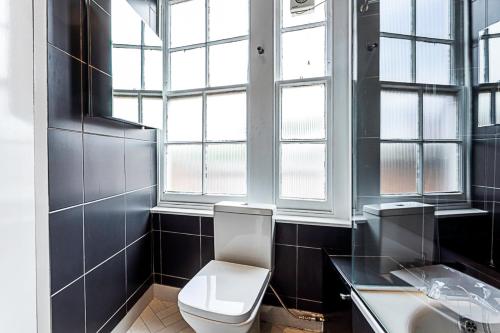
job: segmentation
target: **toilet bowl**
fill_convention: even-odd
[[[215,258],[202,268],[186,285],[180,292],[178,298],[178,304],[180,312],[185,321],[198,333],[260,333],[260,306],[272,274],[274,226],[274,205],[248,205],[243,203],[223,202],[214,206],[214,246]]]

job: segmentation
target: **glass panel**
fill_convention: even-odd
[[[113,48],[112,53],[113,53],[112,62],[112,72],[113,89],[137,90],[141,90],[141,53],[140,49],[133,49]]]
[[[405,40],[390,38],[380,38],[380,80],[383,81],[412,82],[411,43],[409,40]]]
[[[211,194],[221,194],[242,195],[246,194],[246,144],[208,144],[206,147],[206,193]]]
[[[416,79],[418,83],[441,84],[447,85],[451,83],[451,46],[444,44],[431,43],[423,42],[416,42]]]
[[[202,144],[186,145],[177,145],[169,144],[167,146],[166,161],[165,166],[166,164],[166,190],[169,192],[177,192],[200,193],[202,192]]]
[[[384,32],[411,35],[412,10],[412,0],[380,0],[380,31]]]
[[[320,22],[325,20],[325,12],[326,0],[319,3],[316,3],[316,7],[312,10],[303,13],[297,14],[292,14],[290,8],[290,0],[282,0],[282,27],[288,27],[302,25],[311,23]]]
[[[167,141],[195,141],[202,142],[202,97],[200,96],[194,97],[172,98],[168,100],[167,113]]]
[[[191,0],[170,5],[170,46],[175,47],[196,44],[205,42],[205,31],[206,27],[205,22],[205,0]]]
[[[248,35],[249,25],[249,0],[209,0],[209,37],[211,41],[234,37]]]
[[[143,116],[142,123],[146,126],[148,126],[161,129],[163,126],[163,99],[154,97],[142,97],[142,118]]]
[[[491,94],[488,92],[478,93],[478,126],[488,126],[492,124],[491,119]]]
[[[418,149],[418,145],[411,143],[382,143],[380,148],[381,168],[381,194],[408,194],[417,193],[417,171]]]
[[[485,44],[485,40],[481,39],[479,42],[479,77],[478,79],[479,83],[486,83],[486,79],[487,71],[486,65]]]
[[[326,196],[326,144],[304,143],[297,143],[290,144],[282,142],[281,147],[280,189],[280,197],[285,198],[325,200]]]
[[[495,116],[496,116],[495,121],[496,124],[500,124],[500,91],[498,92],[496,92],[495,105],[496,109]]]
[[[215,141],[236,140],[246,140],[246,112],[247,100],[245,91],[233,93],[217,94],[207,95],[207,127],[207,135],[206,133],[207,140]]]
[[[114,118],[122,119],[133,122],[139,122],[139,112],[138,97],[133,97],[113,96],[113,107],[112,114]]]
[[[282,87],[281,108],[281,139],[325,139],[325,87],[322,83],[321,85],[316,85],[293,87]]]
[[[170,56],[170,89],[174,90],[191,89],[203,87],[205,86],[205,48],[199,48],[195,49],[182,51],[172,52]]]
[[[451,95],[444,95],[424,94],[423,99],[423,125],[424,139],[457,139],[458,133],[458,106],[456,97]]]
[[[126,1],[120,0],[112,0],[112,40],[113,44],[118,44],[141,45],[141,29],[142,21],[139,16],[131,6]]]
[[[499,58],[500,52],[500,37],[495,38],[491,38],[489,41],[489,82],[500,82],[500,56]]]
[[[221,86],[247,83],[248,79],[248,40],[236,42],[216,45],[209,47],[209,78],[210,86]]]
[[[147,46],[156,46],[161,47],[162,45],[162,41],[159,37],[149,26],[145,24],[144,27],[144,44]]]
[[[418,36],[430,37],[435,38],[449,39],[450,37],[451,22],[450,21],[451,15],[450,0],[416,0],[416,32]]]
[[[325,27],[318,27],[303,30],[288,32],[282,34],[282,63],[281,70],[283,79],[295,79],[311,77],[317,77],[324,76],[326,71],[325,56]]]
[[[144,89],[149,90],[163,90],[163,60],[161,51],[153,50],[144,50]]]
[[[418,130],[418,93],[413,92],[391,91],[383,90],[381,93],[381,139],[418,139],[419,135]]]
[[[459,146],[456,144],[424,144],[424,190],[426,193],[435,192],[455,192],[459,191]]]

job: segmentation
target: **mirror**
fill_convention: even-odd
[[[112,118],[129,123],[138,124],[148,127],[157,128],[162,128],[163,118],[163,66],[162,41],[145,21],[144,22],[127,0],[112,0],[111,34],[112,42],[112,85],[113,91]]]

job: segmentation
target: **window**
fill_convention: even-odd
[[[237,0],[172,0],[167,2],[168,40],[165,47],[168,55],[165,130],[162,160],[162,201],[166,204],[179,205],[185,203],[211,204],[221,200],[243,200],[276,203],[279,209],[343,216],[349,216],[349,136],[348,129],[350,69],[349,36],[343,35],[346,44],[339,43],[338,49],[333,47],[334,34],[332,13],[337,12],[339,31],[349,31],[349,5],[329,0],[316,2],[316,8],[298,15],[291,14],[288,0],[261,1]],[[332,58],[335,50],[339,53],[338,59],[339,75],[334,79]],[[333,105],[339,105],[338,122],[334,122]],[[342,194],[335,197],[333,187],[336,181]],[[334,146],[338,144],[338,164],[335,168]],[[338,94],[335,99],[334,81],[339,79]]]
[[[161,128],[163,109],[163,73],[157,69],[163,68],[162,42],[156,35],[140,18],[125,1],[112,0],[112,15],[113,89],[113,117],[119,118],[157,128]]]
[[[462,78],[454,68],[460,68],[461,55],[459,51],[460,39],[454,28],[457,2],[448,0],[382,0],[380,4],[380,70],[381,92],[380,136],[381,140],[380,153],[380,191],[382,195],[412,195],[461,194],[463,190],[463,169],[462,160],[464,145],[462,140],[463,122],[460,116],[463,105]]]

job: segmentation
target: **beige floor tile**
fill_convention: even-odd
[[[150,333],[149,329],[146,326],[143,320],[139,317],[130,328],[127,333]]]
[[[168,326],[159,332],[157,333],[178,333],[189,326],[188,325],[183,319],[180,320]]]
[[[150,307],[148,306],[143,312],[140,317],[144,322],[148,329],[153,333],[155,333],[159,331],[164,328],[164,326],[160,319],[159,319]]]
[[[177,306],[177,303],[176,302],[162,301],[162,302],[167,308],[173,306]]]
[[[161,311],[166,309],[167,308],[163,302],[155,298],[155,299],[152,300],[149,305],[151,309],[152,309],[154,313],[157,313]]]
[[[184,329],[179,332],[180,333],[197,333],[190,327],[188,327]]]
[[[173,324],[181,320],[182,320],[182,318],[179,312],[177,312],[175,313],[162,319],[162,322],[165,327]]]
[[[174,305],[175,306],[170,306],[170,307],[163,310],[155,314],[157,315],[159,319],[163,319],[175,313],[179,312],[179,311],[178,307]]]

